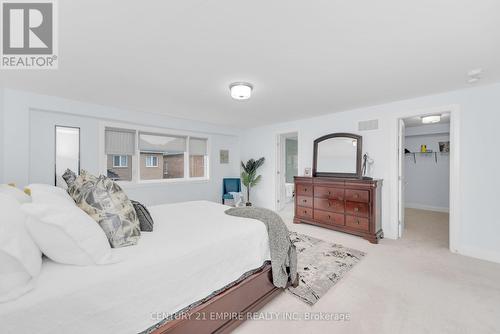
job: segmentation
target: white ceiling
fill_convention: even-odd
[[[86,0],[82,1],[59,1],[59,69],[55,71],[0,71],[0,83],[4,86],[139,111],[155,112],[214,123],[245,127],[302,118],[401,99],[468,87],[465,73],[474,68],[484,68],[483,78],[479,84],[485,84],[500,80],[500,0],[426,0],[412,1],[390,0],[369,1],[323,0],[294,1],[286,0],[262,1],[223,0],[213,1],[191,0],[174,1]],[[232,81],[248,81],[255,86],[253,97],[247,101],[235,101],[230,98],[228,86]]]

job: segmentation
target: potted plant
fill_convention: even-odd
[[[247,199],[246,206],[251,206],[250,197],[250,189],[256,185],[261,179],[261,175],[257,175],[257,169],[263,165],[265,158],[263,157],[257,160],[252,159],[248,160],[246,164],[242,161],[241,164],[243,171],[241,175],[243,185],[247,188]]]

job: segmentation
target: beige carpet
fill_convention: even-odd
[[[307,305],[288,293],[284,293],[269,303],[262,312],[276,312],[282,317],[284,312],[301,315],[305,312],[349,313],[350,321],[249,320],[233,332],[238,334],[265,333],[365,333],[369,334],[394,333],[472,333],[500,333],[500,265],[449,253],[448,248],[448,214],[416,210],[407,210],[405,238],[398,240],[383,239],[379,245],[372,245],[363,239],[309,225],[292,225],[290,210],[282,213],[292,230],[328,241],[340,243],[345,246],[367,252],[366,257],[312,307]]]

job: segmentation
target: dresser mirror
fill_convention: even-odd
[[[362,152],[362,137],[356,134],[344,133],[333,133],[317,138],[314,142],[313,171],[313,175],[318,177],[327,176],[353,178],[362,178],[361,168]]]

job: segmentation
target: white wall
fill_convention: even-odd
[[[437,163],[434,154],[427,154],[405,155],[405,171],[404,176],[405,188],[405,206],[409,208],[413,208],[447,212],[449,208],[449,199],[450,155],[447,153],[437,153]],[[405,147],[412,152],[419,152],[422,144],[427,145],[427,149],[435,152],[439,152],[439,142],[450,141],[449,128],[449,124],[444,124],[439,131],[431,125],[422,126],[407,128],[405,140]]]
[[[456,246],[457,252],[500,262],[500,216],[484,208],[496,208],[499,204],[497,189],[500,185],[500,179],[494,177],[495,170],[500,164],[500,157],[494,153],[496,143],[500,142],[497,129],[500,122],[500,84],[490,85],[374,106],[318,117],[254,128],[244,132],[242,139],[242,157],[245,159],[263,156],[268,160],[260,171],[263,176],[262,183],[253,189],[253,202],[258,205],[274,209],[275,197],[274,173],[275,167],[275,133],[299,131],[299,174],[303,175],[304,168],[312,166],[313,139],[334,132],[349,132],[358,133],[363,136],[363,151],[368,152],[375,161],[373,176],[384,179],[382,195],[382,224],[386,237],[397,238],[397,195],[392,189],[397,189],[395,177],[398,165],[390,163],[395,160],[397,128],[397,118],[408,117],[418,109],[433,108],[454,104],[459,105],[461,117],[460,132],[460,166],[461,206],[457,214],[461,219],[460,234]],[[379,130],[357,132],[359,120],[379,119]]]
[[[238,130],[205,123],[180,119],[157,114],[142,113],[101,106],[14,90],[4,89],[3,94],[3,125],[1,129],[4,141],[0,148],[4,153],[1,162],[2,167],[0,177],[0,183],[13,182],[22,187],[34,182],[53,183],[54,167],[54,125],[77,126],[81,128],[81,167],[95,174],[99,174],[99,123],[104,120],[160,128],[191,131],[207,134],[211,139],[210,166],[210,181],[180,183],[136,184],[125,188],[130,198],[150,204],[202,199],[220,201],[222,178],[238,176],[240,159]],[[230,149],[230,164],[219,165],[219,149]]]

